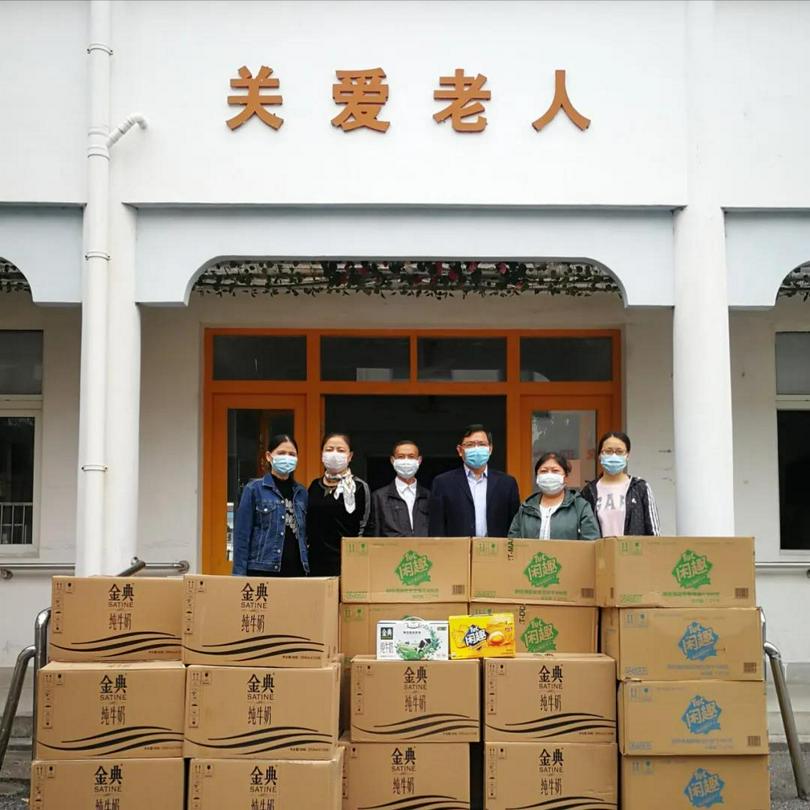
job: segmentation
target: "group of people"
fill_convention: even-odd
[[[322,444],[323,474],[306,488],[293,477],[298,463],[298,446],[292,435],[273,436],[265,453],[269,472],[245,486],[235,518],[233,573],[237,575],[273,576],[339,575],[342,537],[453,537],[476,536],[590,540],[605,536],[661,534],[653,491],[645,481],[626,472],[632,443],[624,432],[609,432],[600,438],[597,452],[601,475],[578,491],[566,486],[573,467],[561,452],[542,453],[535,466],[537,490],[521,504],[517,482],[512,476],[489,467],[494,437],[482,424],[467,426],[456,449],[462,464],[434,478],[430,491],[416,479],[422,458],[416,442],[403,438],[394,445],[390,459],[394,476],[390,483],[372,493],[367,483],[351,472],[352,451],[350,439],[345,433],[326,434]]]

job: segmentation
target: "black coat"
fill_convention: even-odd
[[[626,497],[626,506],[624,536],[651,536],[660,535],[660,525],[656,502],[652,491],[648,483],[643,478],[631,477]],[[598,524],[599,518],[597,511],[597,480],[586,483],[580,493],[591,505]]]
[[[438,476],[433,480],[429,510],[429,520],[430,536],[460,537],[475,536],[475,513],[473,500],[466,474],[464,465]],[[489,469],[487,484],[487,529],[489,537],[507,537],[511,523],[520,506],[519,490],[515,479],[505,473]]]
[[[398,492],[395,481],[374,491],[372,495],[372,521],[366,532],[366,536],[377,537],[425,537],[429,536],[428,510],[430,491],[418,483],[413,510],[413,528],[411,528],[407,505]]]

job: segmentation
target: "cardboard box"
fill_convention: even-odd
[[[415,740],[430,742],[477,742],[480,738],[479,661],[378,661],[370,657],[358,656],[352,660],[351,737],[354,742],[404,741]]]
[[[363,810],[367,808],[389,807],[393,810],[405,801],[412,807],[470,809],[470,784],[469,780],[470,748],[468,744],[443,744],[418,742],[354,743],[345,739],[340,741],[344,752],[343,810]]]
[[[597,641],[599,612],[598,608],[566,605],[542,605],[477,602],[470,605],[470,613],[474,615],[507,612],[512,612],[515,618],[517,651],[534,653],[557,652],[597,653]]]
[[[471,572],[472,602],[493,601],[514,603],[595,605],[595,544],[587,541],[568,541],[503,538],[475,538],[472,543],[472,565]]]
[[[665,806],[667,810],[692,810],[717,806],[731,810],[770,810],[770,783],[767,756],[729,757],[624,757],[621,761],[621,805],[624,810],[648,810]]]
[[[333,757],[338,736],[341,662],[335,662],[323,668],[303,668],[189,667],[187,673],[186,718],[184,756],[203,758],[255,758],[328,760]]]
[[[37,761],[32,762],[30,802],[31,810],[88,810],[111,807],[122,810],[184,810],[184,764],[181,758],[153,759],[132,759],[108,758],[104,759]]]
[[[615,662],[605,655],[556,653],[541,655],[522,654],[513,659],[496,659],[484,661],[485,742],[507,742],[558,741],[589,743],[613,743],[616,738],[616,701]]]
[[[619,691],[620,750],[623,754],[649,756],[747,755],[768,753],[765,684],[760,682],[706,681],[646,681],[635,683],[621,683]]]
[[[604,607],[755,607],[754,540],[749,537],[621,537],[596,540],[596,555],[598,604]]]
[[[469,564],[470,538],[406,538],[343,538],[341,573],[342,600],[346,603],[364,602],[369,603],[436,602],[466,603],[469,595]]]
[[[520,807],[571,807],[616,809],[618,796],[617,771],[617,752],[615,744],[551,743],[493,743],[485,745],[485,790],[487,810],[509,810]],[[651,804],[646,810],[662,805]]]
[[[67,577],[57,576],[52,578],[52,608],[48,654],[51,660],[68,662],[93,661],[111,661],[181,660],[182,595],[182,580],[178,578]]]
[[[760,612],[756,609],[671,609],[641,608],[625,609],[609,608],[603,610],[601,627],[602,651],[617,660],[619,680],[695,680],[699,679],[753,681],[763,681],[763,644]]]
[[[185,686],[185,670],[181,662],[148,662],[115,664],[71,663],[52,662],[40,670],[37,709],[37,758],[51,760],[109,757],[126,758],[181,757],[183,745],[183,709]]]
[[[455,603],[398,603],[376,604],[348,603],[340,605],[341,623],[340,646],[342,652],[350,659],[357,655],[376,655],[376,629],[378,621],[403,619],[413,616],[430,621],[439,620],[447,620],[450,615],[459,612],[459,605]]]
[[[220,576],[187,575],[184,579],[183,659],[185,663],[201,665],[323,667],[335,658],[338,650],[338,578],[286,578],[278,577],[256,578]]]
[[[189,810],[250,810],[255,807],[267,810],[340,810],[343,750],[337,748],[330,759],[318,761],[263,759],[192,759],[189,768]]]

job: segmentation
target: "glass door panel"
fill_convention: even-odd
[[[265,453],[271,436],[281,433],[292,435],[302,444],[305,422],[303,417],[305,400],[304,396],[221,395],[214,398],[211,491],[207,500],[208,512],[205,531],[203,568],[206,573],[229,574],[232,567],[234,515],[246,484],[266,473]],[[296,477],[306,482],[305,459],[302,453]]]
[[[522,459],[520,475],[521,490],[524,494],[536,491],[534,465],[542,454],[549,451],[563,454],[570,461],[572,470],[566,485],[578,489],[597,475],[596,446],[599,435],[608,429],[611,416],[611,401],[609,397],[550,396],[546,397],[523,397],[521,404],[521,434]]]

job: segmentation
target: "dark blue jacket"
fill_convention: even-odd
[[[248,569],[276,572],[280,571],[285,534],[285,521],[286,513],[284,501],[274,482],[272,475],[268,473],[263,478],[253,480],[245,486],[235,518],[233,560],[233,575],[245,575]],[[304,570],[309,574],[309,566],[306,530],[307,491],[299,482],[294,482],[293,501],[298,530],[299,549]]]
[[[434,478],[431,488],[431,497],[429,507],[429,535],[436,537],[475,537],[475,513],[473,500],[466,474],[466,466],[462,466]],[[486,505],[488,537],[506,537],[513,519],[520,506],[519,492],[516,480],[511,475],[488,468]]]

